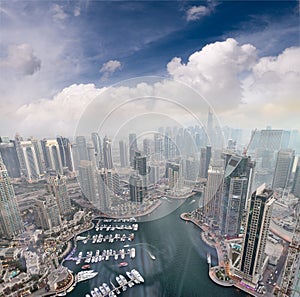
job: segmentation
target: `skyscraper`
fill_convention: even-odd
[[[253,171],[255,164],[250,157],[238,155],[231,152],[224,153],[225,165],[224,180],[222,193],[221,218],[221,232],[231,237],[235,237],[239,235],[243,216],[245,211],[247,198],[250,196],[253,176]]]
[[[270,225],[272,208],[275,201],[272,190],[266,189],[264,184],[252,194],[249,206],[243,245],[241,257],[240,272],[243,279],[253,284],[253,288],[258,283],[259,279],[263,272],[263,266],[265,259],[265,251],[268,234]]]
[[[47,170],[55,171],[58,173],[63,174],[63,169],[59,145],[56,139],[50,140],[45,139],[41,141],[41,143],[42,147]]]
[[[91,135],[91,137],[94,147],[96,155],[97,165],[97,166],[99,169],[102,165],[103,167],[103,152],[102,148],[101,139],[97,132],[93,132]]]
[[[76,146],[78,153],[79,161],[84,160],[88,160],[87,146],[85,137],[83,136],[77,136],[76,139]]]
[[[97,184],[95,172],[95,168],[93,166],[92,162],[87,160],[81,160],[78,168],[78,172],[79,172],[78,176],[80,185],[83,195],[93,203],[96,204],[99,199],[99,194],[97,190]]]
[[[202,178],[207,178],[208,174],[208,170],[211,159],[211,146],[206,146],[205,148],[201,148],[200,153],[200,161],[199,176]]]
[[[135,171],[130,175],[129,180],[129,184],[130,198],[132,202],[141,203],[142,203],[146,195],[145,189],[143,185],[143,181],[141,175],[140,175]]]
[[[106,135],[103,140],[103,154],[104,164],[104,168],[111,169],[113,168],[112,149],[111,144],[111,141]]]
[[[58,142],[61,159],[63,168],[66,168],[71,172],[75,170],[73,157],[72,152],[72,146],[68,138],[67,138],[60,136],[61,137],[57,137],[57,142]]]
[[[3,161],[8,172],[8,175],[12,178],[16,178],[20,177],[20,164],[18,159],[17,152],[15,147],[14,142],[0,140],[0,153],[2,157]]]
[[[295,156],[295,154],[294,150],[288,149],[284,150],[280,150],[277,155],[277,157],[274,175],[273,179],[272,186],[273,189],[277,189],[279,188],[284,189],[287,187],[292,169]]]
[[[123,168],[128,166],[128,154],[127,147],[126,143],[122,140],[119,141],[119,145],[120,159],[121,167],[123,167]]]
[[[67,189],[67,180],[66,176],[60,175],[56,175],[54,176],[50,176],[48,183],[49,192],[53,194],[55,196],[58,206],[60,214],[63,217],[68,215],[72,212],[71,203],[70,197],[69,197]]]
[[[295,228],[293,234],[292,241],[289,245],[288,252],[283,272],[280,289],[277,296],[282,297],[300,297],[299,285],[300,287],[300,256],[299,252],[300,248],[300,207],[299,204],[296,210],[296,221]]]
[[[129,158],[130,166],[132,166],[135,154],[135,150],[136,151],[138,150],[137,141],[137,137],[135,133],[130,133],[129,136]]]
[[[223,182],[224,171],[223,167],[217,166],[210,166],[208,170],[208,177],[204,192],[204,196],[203,207],[205,216],[210,218],[211,222],[216,226],[220,225],[219,224],[221,211],[221,202]]]
[[[15,235],[20,234],[24,228],[20,213],[15,196],[14,190],[9,178],[8,173],[0,155],[0,232],[4,237],[11,238]]]
[[[300,198],[300,157],[298,157],[298,158],[295,174],[293,183],[292,188],[292,192],[296,197]]]
[[[37,155],[35,148],[32,142],[30,141],[21,141],[20,144],[20,154],[22,154],[22,159],[24,163],[25,167],[24,173],[28,181],[32,181],[37,180],[40,178],[40,173]]]

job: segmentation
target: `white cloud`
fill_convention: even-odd
[[[68,14],[64,12],[63,6],[56,4],[55,4],[52,6],[53,16],[54,21],[61,21],[65,20],[68,16]]]
[[[117,60],[109,60],[109,61],[103,64],[100,70],[100,73],[102,73],[102,79],[106,79],[111,75],[117,70],[121,68],[121,62]]]
[[[182,63],[181,58],[174,58],[168,63],[167,68],[170,75],[175,79],[183,82],[193,87],[213,105],[218,110],[228,109],[233,108],[240,104],[242,99],[242,92],[241,83],[239,78],[244,72],[249,71],[251,67],[256,62],[256,48],[249,44],[239,45],[235,39],[227,39],[226,41],[213,43],[205,46],[201,50],[194,53],[190,56],[186,64]]]
[[[170,75],[170,80],[161,78],[154,82],[149,78],[144,78],[136,83],[131,83],[114,86],[108,93],[103,89],[98,89],[92,84],[71,85],[55,95],[52,99],[46,98],[22,105],[15,113],[11,107],[0,119],[0,130],[6,128],[0,134],[14,133],[18,130],[21,134],[41,137],[62,134],[68,136],[72,135],[78,122],[81,128],[93,127],[95,131],[101,123],[105,130],[124,131],[126,127],[137,129],[146,126],[148,122],[152,124],[165,122],[170,126],[174,123],[192,122],[194,114],[204,123],[209,104],[201,98],[201,95],[207,100],[224,124],[242,128],[262,128],[270,124],[275,128],[300,129],[299,117],[300,103],[298,96],[300,92],[299,84],[300,70],[300,48],[288,48],[278,56],[257,58],[257,49],[250,44],[239,44],[235,39],[228,39],[224,41],[209,44],[191,55],[186,63],[182,62],[181,58],[174,58],[168,63],[167,68]],[[101,73],[112,73],[121,67],[120,61],[110,61],[103,65]]]
[[[36,72],[40,70],[41,66],[41,60],[34,54],[33,50],[29,44],[20,44],[16,45],[16,44],[9,46],[8,51],[7,57],[1,60],[0,61],[0,70],[7,72],[12,72],[17,75],[32,75]]]
[[[197,20],[204,16],[209,15],[211,12],[211,8],[201,5],[199,6],[193,6],[186,11],[186,17],[187,21],[192,21]]]
[[[75,7],[74,12],[73,12],[75,17],[80,16],[81,12],[81,9],[79,7]]]
[[[77,123],[80,118],[81,114],[90,102],[104,90],[102,89],[98,89],[92,84],[80,84],[78,85],[74,84],[64,89],[56,95],[51,100],[47,99],[43,99],[21,106],[14,114],[14,121],[18,121],[18,127],[17,131],[26,135],[35,135],[39,137],[53,137],[60,134],[62,135],[73,136]]]

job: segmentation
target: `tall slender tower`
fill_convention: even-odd
[[[135,154],[136,153],[134,152],[138,150],[137,141],[137,137],[135,133],[130,133],[129,136],[129,157],[130,165],[132,166]]]
[[[243,216],[246,209],[246,202],[251,193],[251,189],[253,176],[253,171],[255,164],[250,157],[238,155],[232,152],[224,153],[225,164],[226,164],[225,168],[223,190],[222,197],[221,232],[231,237],[237,237],[240,233],[241,225]]]
[[[222,191],[224,171],[223,167],[217,166],[210,166],[208,172],[208,177],[204,193],[204,199],[203,206],[205,215],[211,219],[212,224],[218,226],[219,224],[220,216]]]
[[[120,159],[121,167],[126,167],[128,166],[128,162],[127,147],[126,143],[122,140],[119,141],[119,145]]]
[[[9,178],[5,165],[4,165],[0,154],[0,232],[4,237],[11,238],[16,235],[22,232],[24,228],[20,213],[15,196],[14,190]]]
[[[275,189],[279,188],[284,189],[287,187],[292,169],[295,156],[295,154],[294,150],[288,149],[284,150],[280,150],[278,153],[277,157],[276,164],[273,181],[272,184],[272,188]]]
[[[300,157],[298,157],[297,166],[296,165],[296,170],[295,174],[292,188],[292,192],[296,197],[300,198]]]
[[[265,183],[252,194],[249,206],[245,233],[241,257],[240,271],[242,278],[255,286],[258,282],[261,275],[262,275],[265,258],[265,251],[266,245],[270,224],[273,205],[275,201],[272,190],[266,188]]]
[[[106,135],[103,140],[103,152],[104,164],[104,168],[111,169],[113,168],[112,149],[111,144],[111,141]]]

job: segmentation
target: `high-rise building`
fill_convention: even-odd
[[[208,174],[208,170],[211,159],[211,146],[206,146],[205,148],[201,148],[200,151],[200,161],[199,176],[202,178],[207,178]]]
[[[300,198],[300,157],[298,157],[298,161],[297,162],[295,174],[292,187],[292,192],[296,197]]]
[[[162,161],[163,159],[163,140],[162,136],[158,133],[157,133],[155,134],[154,135],[154,156],[156,161]]]
[[[169,189],[174,191],[181,190],[182,186],[182,167],[179,163],[171,162],[167,162],[166,167],[166,172],[168,180],[168,185]]]
[[[135,133],[130,133],[129,136],[129,158],[130,166],[134,165],[133,164],[133,160],[134,160],[135,153],[138,149],[137,142],[137,137]]]
[[[43,229],[44,230],[50,230],[61,225],[61,219],[59,211],[59,208],[55,197],[51,194],[49,195],[43,195],[42,197],[38,197],[35,201],[33,211],[36,226]]]
[[[270,225],[272,208],[275,201],[272,190],[266,189],[265,185],[261,185],[251,196],[246,224],[246,228],[244,238],[239,271],[243,279],[253,284],[253,288],[257,284],[262,274],[265,260],[265,251],[268,234]]]
[[[76,146],[78,153],[79,161],[84,160],[88,160],[88,156],[86,140],[84,136],[77,136],[76,139]]]
[[[300,205],[296,209],[296,221],[295,228],[293,233],[292,242],[289,244],[287,257],[286,260],[283,272],[280,286],[280,290],[277,295],[279,297],[300,297],[300,252],[299,254],[300,247]]]
[[[246,202],[251,193],[252,182],[253,178],[253,172],[255,164],[250,157],[240,155],[230,152],[226,152],[224,155],[225,165],[224,180],[222,194],[221,217],[221,233],[231,237],[239,236],[241,229],[241,225],[246,206]]]
[[[17,202],[15,196],[14,190],[9,178],[8,173],[0,155],[0,232],[4,237],[11,238],[15,235],[19,234],[24,230],[24,226],[21,217]]]
[[[84,196],[90,201],[94,204],[97,204],[99,199],[99,194],[97,190],[97,184],[95,172],[95,168],[93,166],[92,162],[88,160],[81,160],[78,169],[78,176],[81,189]]]
[[[97,153],[96,153],[93,143],[89,143],[87,144],[88,160],[90,160],[91,161],[94,168],[97,169],[98,169]]]
[[[75,170],[73,157],[72,150],[72,146],[68,138],[67,138],[60,136],[61,137],[57,137],[57,142],[58,142],[61,159],[63,168],[65,169],[66,167],[68,170],[68,171],[72,172]]]
[[[102,148],[101,139],[97,132],[93,132],[91,135],[91,137],[94,147],[96,155],[97,165],[98,169],[99,168],[103,166],[103,152]]]
[[[24,162],[25,167],[25,171],[24,172],[26,177],[28,181],[34,181],[40,179],[40,173],[37,155],[35,148],[32,142],[30,141],[21,141],[20,144],[20,153],[22,154],[22,158]]]
[[[272,186],[273,189],[277,189],[279,188],[284,189],[287,187],[292,169],[295,156],[295,154],[294,150],[288,149],[284,149],[286,150],[280,150],[277,155],[277,157],[274,175],[273,179]]]
[[[21,141],[23,141],[23,138],[18,134],[16,134],[15,139],[15,146],[20,166],[20,170],[21,176],[27,177],[26,176],[26,167],[23,152],[21,145]]]
[[[120,159],[121,167],[123,167],[124,168],[128,166],[128,151],[126,143],[122,140],[121,141],[120,139],[119,144]]]
[[[149,166],[149,173],[148,184],[154,184],[158,183],[158,182],[160,178],[160,170],[159,166],[155,166],[155,165],[153,166]]]
[[[220,221],[221,209],[221,202],[223,183],[224,171],[223,167],[217,166],[210,166],[208,172],[208,176],[206,185],[204,190],[204,194],[203,209],[206,217],[210,219],[213,225],[218,226]]]
[[[266,130],[256,130],[252,132],[253,134],[253,139],[248,149],[250,152],[250,150],[254,150],[257,148],[262,148],[274,151],[277,151],[281,149],[287,149],[288,147],[290,136],[290,132],[288,131],[282,130],[264,129]]]
[[[49,140],[45,139],[41,141],[42,149],[43,150],[46,167],[47,171],[55,171],[58,173],[63,174],[63,169],[59,145],[56,139],[52,140]]]
[[[53,194],[55,196],[58,206],[60,214],[63,217],[67,216],[72,213],[71,202],[67,189],[67,180],[66,176],[60,175],[56,175],[54,176],[50,176],[48,180],[48,186],[49,192]]]
[[[146,137],[143,141],[143,154],[147,157],[149,158],[151,154],[151,140],[147,138]]]
[[[132,172],[129,178],[129,186],[130,198],[132,202],[141,203],[143,202],[145,197],[147,194],[144,187],[142,177],[135,171],[133,172]]]
[[[104,168],[111,169],[113,168],[112,149],[111,144],[111,141],[106,135],[103,140],[103,152]]]
[[[31,138],[30,140],[34,147],[38,164],[39,170],[41,175],[42,174],[44,173],[46,169],[45,167],[45,163],[42,150],[41,144],[39,140],[32,137]]]
[[[0,143],[0,153],[2,157],[3,162],[8,172],[8,175],[12,178],[19,178],[20,176],[20,164],[18,159],[17,152],[15,147],[14,142],[7,141],[3,141],[3,137]]]

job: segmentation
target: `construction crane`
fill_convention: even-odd
[[[250,140],[248,144],[244,149],[243,152],[243,156],[246,156],[247,154],[247,152],[253,140],[257,130],[257,128],[255,128],[255,129],[252,133]]]

